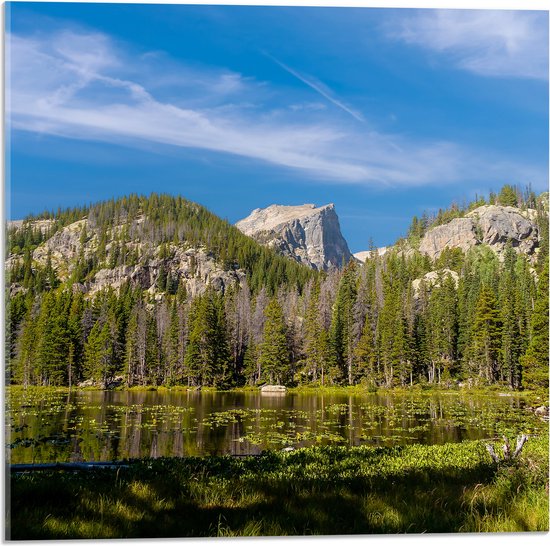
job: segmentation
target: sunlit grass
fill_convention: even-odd
[[[131,463],[126,471],[97,470],[90,472],[33,473],[14,475],[12,479],[11,532],[14,539],[111,538],[138,537],[290,535],[317,534],[532,531],[548,530],[548,436],[529,439],[519,462],[499,466],[492,462],[481,441],[433,446],[414,445],[391,448],[356,447],[330,447],[301,449],[289,453],[269,452],[257,458],[206,457],[202,458],[141,460]]]

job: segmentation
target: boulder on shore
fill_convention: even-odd
[[[534,410],[535,415],[540,416],[548,416],[549,414],[549,410],[548,406],[543,405],[538,407]]]
[[[282,385],[265,385],[261,387],[261,392],[262,394],[266,393],[271,394],[273,393],[282,394],[286,393],[286,387]]]

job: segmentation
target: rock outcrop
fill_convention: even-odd
[[[216,290],[223,291],[231,285],[241,283],[244,279],[245,273],[239,270],[224,271],[216,262],[213,257],[203,249],[190,249],[176,248],[173,252],[173,257],[168,259],[155,258],[144,263],[131,266],[119,266],[111,269],[105,268],[97,271],[92,280],[84,284],[84,291],[91,295],[109,286],[118,290],[127,280],[134,286],[138,286],[154,295],[158,292],[157,283],[162,271],[166,274],[178,279],[178,284],[184,284],[188,294],[193,297],[204,292],[210,286]]]
[[[327,270],[334,267],[339,267],[350,260],[352,256],[347,244],[341,233],[338,217],[333,204],[317,207],[311,204],[296,206],[272,205],[264,209],[256,209],[246,218],[236,223],[236,227],[259,242],[277,250],[282,254],[290,257],[299,262],[319,270]]]
[[[57,232],[51,237],[33,251],[33,259],[39,263],[45,265],[49,256],[55,268],[60,269],[58,272],[63,279],[66,273],[65,265],[76,258],[80,250],[81,245],[80,238],[82,231],[87,224],[87,220],[80,220],[69,225]],[[96,236],[84,246],[84,257],[88,257],[95,249]]]
[[[434,288],[439,288],[444,280],[449,277],[453,280],[455,287],[458,287],[459,275],[454,271],[446,268],[436,271],[431,271],[427,273],[422,277],[412,281],[413,294],[416,298],[420,293],[421,285],[429,292]]]
[[[464,252],[476,245],[486,244],[500,255],[508,242],[519,252],[529,255],[533,255],[538,245],[538,228],[535,222],[536,213],[532,210],[523,211],[515,207],[494,205],[485,205],[475,209],[462,218],[456,218],[446,224],[429,229],[420,242],[419,250],[435,260],[445,248],[461,248]]]
[[[54,223],[54,220],[48,219],[41,220],[37,220],[32,223],[34,229],[39,229],[43,234],[53,227]],[[8,222],[8,229],[20,229],[24,227],[27,221],[24,220],[12,220]]]
[[[358,252],[353,254],[353,255],[355,259],[362,263],[363,263],[368,259],[370,259],[373,254],[373,251],[362,251]],[[378,256],[382,256],[388,252],[391,247],[381,247],[377,249],[376,250],[377,255],[378,253]]]
[[[92,277],[80,283],[74,283],[73,288],[91,296],[108,286],[118,290],[125,282],[148,291],[152,296],[159,296],[158,283],[161,275],[170,276],[185,287],[187,293],[193,297],[204,292],[209,287],[222,291],[231,285],[243,283],[245,272],[239,269],[224,270],[213,254],[202,248],[192,248],[183,244],[171,244],[164,248],[165,257],[160,258],[160,247],[149,242],[136,240],[127,241],[127,248],[140,256],[139,262],[129,265],[119,265],[112,267],[104,267],[95,272]],[[59,230],[35,249],[32,254],[33,260],[37,265],[44,266],[49,259],[60,281],[67,281],[72,274],[80,255],[85,259],[92,257],[97,251],[99,237],[86,218],[73,223]],[[21,254],[7,257],[5,266],[8,270],[20,264],[24,258]],[[12,296],[23,288],[13,283],[10,288]],[[106,252],[110,253],[115,242],[111,241],[106,244]],[[85,227],[88,236],[84,242],[80,238]],[[43,221],[39,221],[35,227],[42,228]],[[113,230],[118,231],[120,226],[115,226]],[[12,227],[21,228],[16,223]],[[141,218],[134,220],[139,224]]]

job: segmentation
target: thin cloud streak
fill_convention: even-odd
[[[364,122],[365,120],[362,114],[358,111],[351,108],[335,97],[331,90],[324,84],[315,78],[300,73],[266,52],[264,52],[265,55],[286,71],[311,88],[336,106],[349,114],[358,121]]]

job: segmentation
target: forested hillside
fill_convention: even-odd
[[[415,249],[415,242],[430,226],[413,222],[407,245],[397,245],[380,257],[374,250],[362,266],[352,260],[344,269],[320,274],[264,248],[200,206],[180,198],[152,194],[149,198],[134,196],[83,208],[41,215],[9,227],[8,270],[7,348],[9,381],[26,384],[73,385],[87,380],[104,386],[118,376],[127,385],[175,385],[229,387],[268,383],[327,385],[364,384],[372,388],[427,383],[449,386],[460,381],[471,386],[498,383],[514,388],[548,385],[548,210],[537,201],[515,203],[519,210],[535,206],[540,238],[536,254],[528,256],[509,245],[499,254],[483,243],[466,251],[447,247],[434,260]]]

